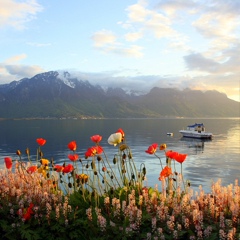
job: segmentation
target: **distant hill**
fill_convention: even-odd
[[[59,73],[55,71],[51,71],[45,73],[39,74],[31,78],[26,78],[6,84],[0,85],[0,118],[61,118],[65,117],[78,118],[131,118],[184,117],[239,117],[239,102],[230,99],[224,94],[214,91],[209,91],[205,92],[187,89],[181,91],[177,89],[167,88],[153,88],[146,94],[138,95],[134,93],[129,94],[120,88],[112,88],[104,89],[100,86],[95,86],[86,81],[71,77],[69,73],[65,73],[64,79],[60,78]]]

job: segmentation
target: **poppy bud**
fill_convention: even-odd
[[[146,175],[146,169],[147,168],[143,167],[143,174]]]
[[[107,170],[106,167],[102,167],[102,171],[105,172]]]
[[[132,175],[132,179],[135,179],[135,175],[133,173]]]
[[[51,177],[50,176],[49,173],[46,174],[47,178]]]
[[[111,188],[110,193],[113,194],[114,192],[113,188]]]
[[[25,152],[28,156],[30,153],[30,151],[28,147],[25,151]]]
[[[101,156],[97,156],[97,160],[100,161],[102,160],[102,157]]]
[[[97,175],[98,174],[97,171],[94,171],[94,175]]]
[[[19,157],[21,155],[21,151],[19,150],[17,150],[16,153]]]
[[[132,159],[132,153],[128,153],[130,154],[128,155],[129,159]]]
[[[176,175],[178,175],[178,173],[176,172],[173,173]]]
[[[86,168],[89,168],[89,164],[86,164]]]
[[[102,182],[104,185],[105,182],[103,178]]]
[[[68,184],[69,189],[70,188],[72,188],[72,183],[70,181]]]
[[[123,145],[120,145],[119,149],[121,150],[119,151],[124,151],[127,147],[127,145],[126,144],[122,144]]]
[[[113,179],[114,178],[112,174],[110,178]]]
[[[79,158],[79,162],[82,162],[81,158],[80,160]]]
[[[42,157],[43,157],[43,152],[41,151],[39,151],[39,156]]]
[[[122,156],[123,159],[126,159],[126,155],[125,152]]]
[[[113,163],[116,164],[117,160],[114,156],[113,161]]]
[[[91,168],[94,169],[95,169],[95,163],[93,162],[91,162]]]

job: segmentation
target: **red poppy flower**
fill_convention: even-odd
[[[42,138],[38,138],[37,140],[36,138],[37,143],[41,146],[45,145],[46,141],[46,140]]]
[[[64,168],[63,166],[59,165],[55,165],[54,168],[55,171],[58,172],[62,172]]]
[[[69,164],[63,168],[62,172],[64,173],[68,173],[73,171],[74,169],[73,165],[71,164]]]
[[[176,159],[174,158],[180,153],[176,152],[173,152],[171,149],[169,152],[168,150],[165,154],[166,156],[172,159]]]
[[[187,154],[182,154],[178,153],[180,154],[176,155],[174,159],[178,162],[182,164],[185,160],[187,156]]]
[[[167,166],[165,166],[161,172],[160,174],[159,181],[162,181],[162,179],[168,177],[173,174],[171,168]]]
[[[37,171],[37,166],[30,166],[29,168],[28,166],[27,172],[29,173],[33,173]]]
[[[32,214],[34,214],[33,210],[31,209],[35,206],[34,205],[33,203],[30,203],[29,207],[28,207],[26,212],[23,216],[23,219],[28,220],[30,219]]]
[[[97,154],[99,154],[99,155],[103,153],[103,148],[100,146],[96,146],[95,149],[96,147]]]
[[[151,145],[148,147],[148,150],[144,151],[149,154],[153,154],[157,151],[158,145],[159,144],[155,143]]]
[[[88,148],[85,154],[85,157],[92,157],[96,155],[97,153],[97,148],[95,147],[90,147],[92,148]]]
[[[103,148],[100,146],[94,146],[90,148],[89,147],[85,154],[85,156],[86,158],[95,156],[97,154],[101,154],[103,152]]]
[[[78,154],[72,154],[74,155],[70,154],[69,153],[68,157],[70,160],[74,162],[78,160],[79,158]]]
[[[5,164],[7,169],[11,169],[12,167],[12,159],[10,157],[6,157],[4,158]]]
[[[91,137],[91,139],[93,142],[98,143],[102,140],[102,136],[99,135],[95,135]]]
[[[122,135],[122,141],[124,139],[125,135],[124,131],[120,128],[115,132],[117,133],[121,133]]]
[[[76,141],[72,141],[68,144],[68,148],[73,151],[76,151],[77,147]]]

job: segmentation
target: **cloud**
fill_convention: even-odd
[[[92,38],[94,42],[94,46],[100,51],[104,53],[116,54],[116,55],[128,57],[132,57],[139,58],[143,56],[142,49],[142,47],[136,45],[126,46],[116,41],[116,37],[112,32],[104,30],[94,33],[92,37]]]
[[[215,74],[232,74],[240,76],[240,71],[239,67],[240,61],[240,44],[235,44],[230,47],[225,49],[220,52],[219,51],[220,56],[212,56],[211,54],[211,58],[206,58],[203,54],[199,53],[194,53],[184,56],[184,59],[188,68],[188,70],[192,71],[193,70]],[[207,51],[206,55],[209,54]]]
[[[41,73],[45,71],[44,69],[38,66],[34,65],[28,66],[30,65],[23,65],[19,64],[13,65],[9,65],[1,63],[0,64],[0,84],[7,83],[8,83],[11,81],[18,80],[28,77],[28,78],[32,77],[37,74]]]
[[[104,30],[102,30],[97,32],[92,35],[92,39],[94,42],[94,46],[96,47],[100,47],[104,46],[108,44],[114,44],[116,40],[116,36],[110,31]]]
[[[5,64],[11,64],[19,61],[26,58],[28,56],[25,54],[19,54],[21,55],[16,55],[7,59],[6,61],[5,59]]]
[[[38,2],[34,0],[24,1],[20,1],[22,2],[11,0],[1,0],[0,9],[1,14],[0,15],[0,27],[10,26],[16,29],[20,30],[25,28],[25,23],[32,20],[36,15],[39,12],[43,10],[42,6],[37,3]]]
[[[141,32],[133,32],[125,34],[125,40],[129,42],[133,42],[138,40],[142,38],[143,37],[143,33]]]
[[[196,70],[208,72],[212,72],[216,71],[216,69],[218,66],[220,64],[211,59],[205,58],[202,54],[198,53],[194,53],[189,55],[188,55],[184,57],[184,59],[186,63],[189,70]]]

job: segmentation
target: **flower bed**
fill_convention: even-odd
[[[144,164],[139,165],[139,170],[134,162],[130,148],[127,143],[124,131],[120,129],[108,138],[108,143],[118,147],[111,163],[100,143],[102,138],[99,134],[91,137],[95,145],[86,150],[83,160],[77,152],[77,144],[74,140],[67,145],[69,152],[68,159],[64,164],[60,165],[43,157],[43,150],[46,140],[41,138],[37,139],[38,149],[36,159],[32,160],[30,156],[30,150],[26,149],[23,155],[20,150],[15,151],[18,157],[15,161],[8,157],[4,158],[6,167],[0,171],[0,223],[1,239],[116,239],[240,239],[240,187],[237,180],[228,186],[221,186],[220,180],[212,184],[210,193],[205,193],[200,185],[198,193],[192,190],[189,182],[184,181],[182,170],[182,166],[188,155],[168,150],[166,144],[153,143],[145,152],[154,156],[160,161],[159,183],[161,187],[161,191],[156,188],[143,186],[147,171]],[[176,171],[175,164],[180,164],[180,172]],[[163,165],[161,153],[167,161]]]

